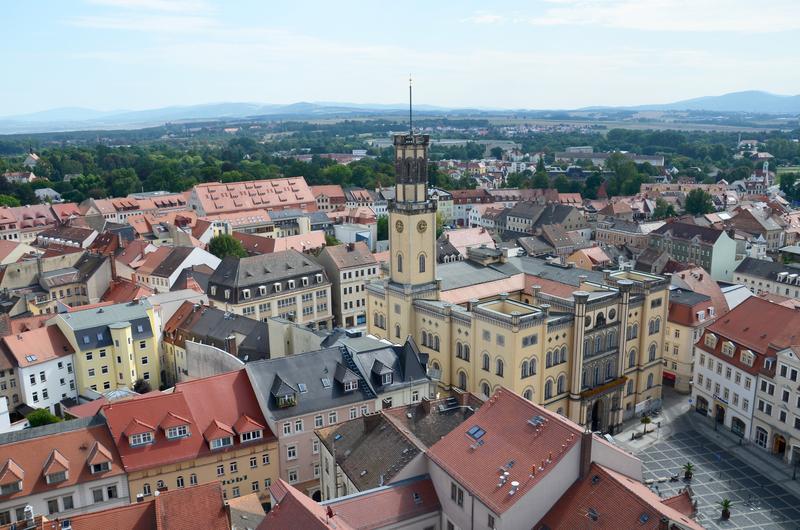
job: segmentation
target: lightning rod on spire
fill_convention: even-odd
[[[409,130],[411,135],[413,136],[413,128],[412,107],[412,78],[409,73]]]

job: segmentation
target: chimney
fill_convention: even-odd
[[[115,257],[113,252],[107,254],[110,261],[111,277],[112,282],[117,280],[117,275],[116,262]]]
[[[37,274],[41,279],[41,277],[43,273],[43,268],[42,257],[37,255],[36,260],[37,270]]]
[[[355,247],[355,243],[351,242],[352,243],[347,243],[347,245],[346,247],[348,252],[352,252],[353,251]]]
[[[421,405],[425,415],[429,414],[431,410],[432,404],[431,400],[427,397],[423,397],[421,401]]]
[[[703,279],[703,274],[701,274],[703,273],[699,274],[698,279],[700,281],[704,280]]]
[[[234,356],[238,357],[238,350],[236,341],[236,337],[233,335],[229,335],[225,340],[225,351]]]
[[[581,479],[585,478],[589,472],[592,461],[592,450],[593,436],[592,432],[587,430],[583,433],[581,437],[579,477]]]
[[[369,414],[362,416],[364,423],[365,432],[370,432],[377,428],[380,424],[382,420],[382,416],[380,412],[374,412],[376,413]]]

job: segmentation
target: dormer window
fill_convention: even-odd
[[[282,287],[281,283],[277,282],[273,285],[274,287],[274,291],[277,292],[281,292],[282,288]]]
[[[733,356],[735,351],[735,347],[733,343],[729,341],[725,341],[722,346],[722,353],[727,356],[732,357]]]
[[[134,447],[143,445],[148,444],[153,442],[153,432],[145,432],[143,433],[133,434],[128,437],[130,447]]]
[[[91,464],[90,469],[92,474],[96,474],[106,472],[110,470],[110,462],[100,462],[102,463]]]
[[[243,443],[261,439],[262,437],[262,430],[255,430],[254,431],[244,432],[240,434],[240,442]]]
[[[705,337],[704,344],[709,347],[711,348],[715,348],[717,343],[717,337],[712,333],[707,333]]]
[[[22,490],[22,480],[0,485],[0,495],[9,495],[18,492]]]
[[[250,297],[250,289],[243,289],[242,291],[242,295],[244,299],[249,299]]]
[[[167,439],[172,440],[189,436],[189,430],[187,425],[179,425],[177,426],[169,427],[166,432]]]
[[[753,366],[755,356],[754,355],[750,350],[741,350],[741,354],[740,356],[741,362],[749,366]]]
[[[323,279],[323,275],[321,274],[316,274],[315,276],[317,284],[318,283],[322,283]]]
[[[294,289],[296,284],[295,280],[289,280],[288,283],[288,288],[290,289]]]
[[[217,287],[214,285],[213,284],[210,288],[210,295],[215,296],[217,291]]]
[[[68,471],[60,471],[54,472],[46,475],[46,482],[49,484],[55,484],[67,480],[68,476]]]
[[[288,395],[277,396],[277,403],[280,408],[284,408],[294,406],[296,403],[296,399],[294,394],[286,394]]]
[[[266,295],[266,286],[262,285],[258,287],[259,293],[260,296]]]
[[[225,299],[229,299],[230,297],[230,289],[225,289],[224,293],[224,297]]]
[[[345,392],[349,392],[357,390],[358,386],[358,381],[348,381],[344,383],[344,390]]]
[[[705,311],[702,311],[702,310],[698,312],[697,315],[698,320],[702,322],[703,321],[706,319],[706,315]]]
[[[302,285],[304,286],[308,286],[309,284],[309,278],[307,277],[303,277],[302,280]]]
[[[384,385],[388,385],[392,383],[393,379],[393,374],[391,373],[387,373],[382,375],[382,384]]]
[[[211,440],[209,444],[211,450],[215,450],[223,448],[233,446],[233,439],[230,435],[226,437],[218,438]]]

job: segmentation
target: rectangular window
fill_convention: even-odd
[[[292,484],[296,483],[298,480],[298,473],[297,469],[290,469],[287,474],[289,483]]]
[[[303,420],[301,419],[297,419],[299,420],[295,420],[294,427],[296,433],[302,432],[303,430]]]
[[[211,440],[210,445],[211,450],[215,450],[233,445],[232,437],[225,437]]]
[[[355,407],[351,407],[349,411],[349,419],[353,420],[354,419],[357,417],[357,410]]]
[[[59,506],[58,499],[52,499],[47,501],[48,513],[48,514],[53,514],[57,513],[59,510]]]
[[[104,497],[103,496],[103,490],[101,489],[96,489],[92,490],[93,501],[94,503],[98,503],[103,502]]]
[[[287,459],[289,460],[293,460],[297,458],[297,449],[296,445],[291,445],[287,446]]]
[[[188,435],[188,427],[185,425],[179,425],[181,426],[171,427],[167,430],[167,439],[174,439],[184,437]]]
[[[218,477],[220,476],[224,476],[225,472],[225,470],[224,465],[220,465],[222,464],[218,465],[217,466],[217,473],[216,473]]]
[[[258,492],[259,490],[259,483],[258,481],[254,481],[252,482],[251,483],[251,492]]]
[[[110,471],[110,462],[101,462],[103,463],[92,464],[90,468],[92,474],[95,474]]]
[[[74,509],[74,503],[72,495],[69,495],[62,497],[62,500],[63,510],[66,511]]]
[[[258,464],[257,463],[257,458],[255,457],[250,457],[249,462],[251,470],[257,468]]]
[[[314,438],[312,441],[312,454],[319,454],[320,443],[318,438]]]
[[[290,435],[292,432],[292,427],[291,422],[285,422],[283,425],[283,434],[286,435]]]
[[[231,474],[232,473],[237,473],[238,471],[238,462],[234,461],[232,462],[230,462],[230,466],[229,466]]]
[[[262,430],[256,430],[254,431],[245,432],[240,435],[240,440],[242,443],[251,441],[261,439],[262,435]]]
[[[329,424],[333,424],[337,423],[338,419],[337,412],[334,411],[329,413],[328,422]]]
[[[152,442],[153,438],[153,432],[146,432],[144,433],[136,434],[132,434],[129,438],[129,445],[133,447],[146,444]]]
[[[232,496],[235,497],[239,497],[240,495],[240,488],[238,487],[233,487],[232,490]]]
[[[262,465],[269,465],[270,463],[270,458],[269,454],[265,454],[262,454]]]

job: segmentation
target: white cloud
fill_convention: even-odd
[[[477,12],[472,15],[468,17],[461,19],[462,22],[484,25],[496,24],[504,21],[506,18],[500,15],[483,12]]]
[[[546,0],[552,7],[546,7],[541,14],[523,17],[523,20],[535,25],[549,26],[568,25],[593,26],[650,31],[689,32],[724,32],[761,33],[796,30],[800,29],[800,3],[795,0],[772,0],[766,3],[756,4],[748,0]]]
[[[202,0],[88,0],[89,4],[133,10],[141,10],[167,12],[203,12],[211,10],[211,6]]]
[[[129,16],[84,16],[74,17],[67,20],[69,24],[80,27],[98,29],[123,31],[156,32],[174,33],[197,32],[210,29],[216,25],[215,21],[211,18],[199,16],[157,15],[143,15]]]

